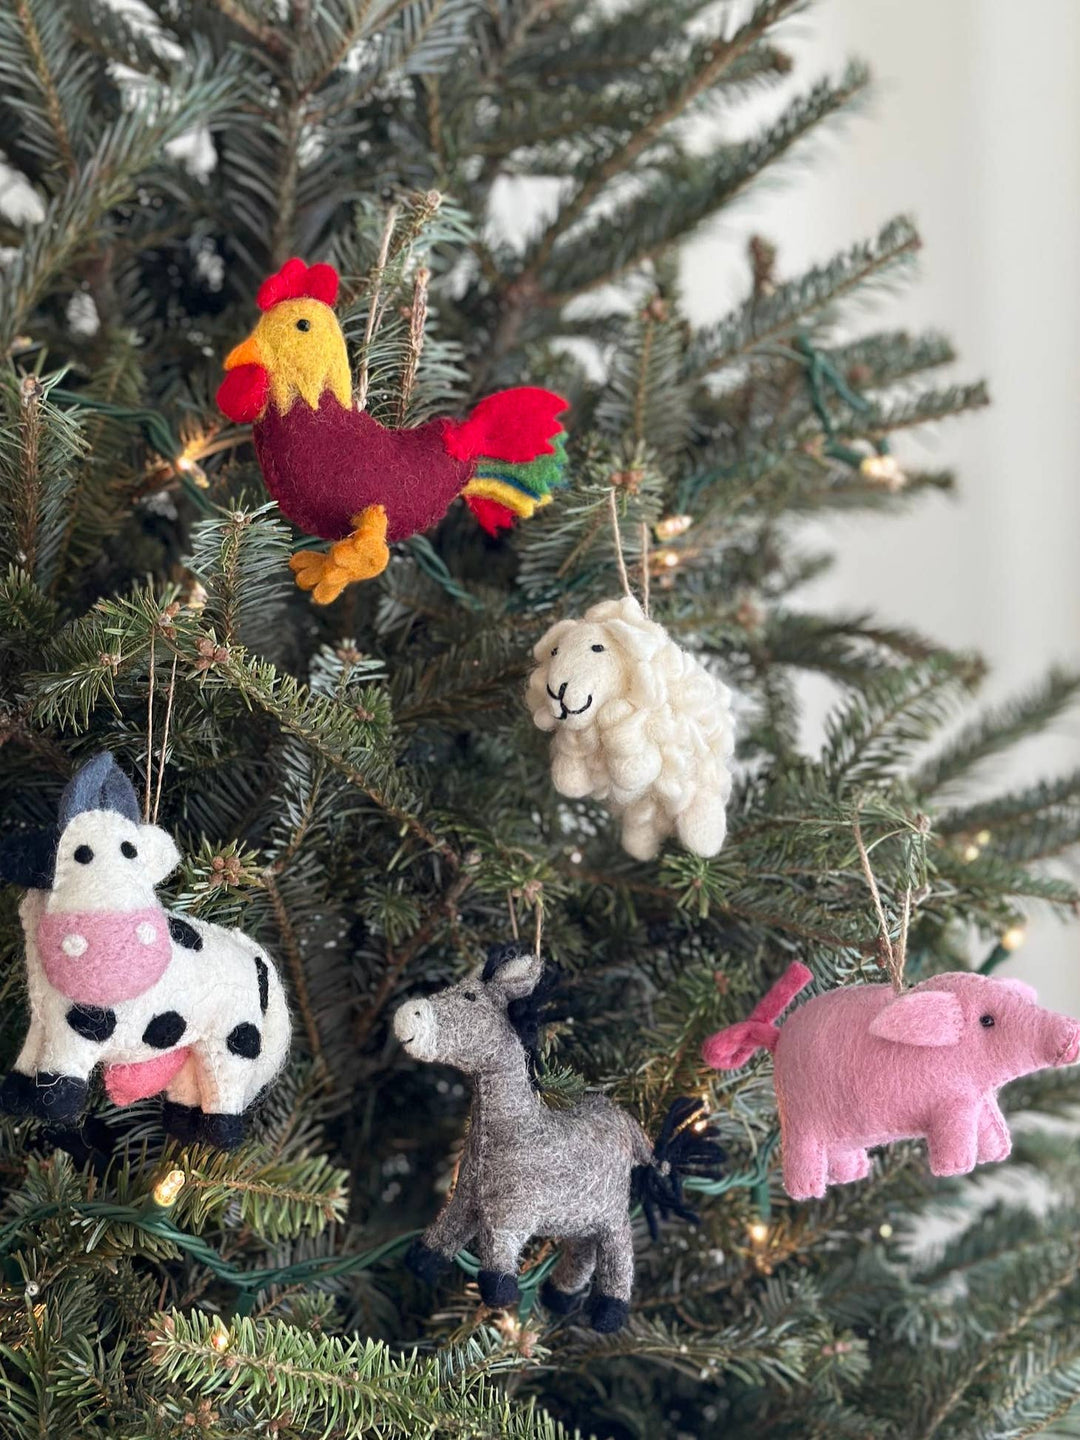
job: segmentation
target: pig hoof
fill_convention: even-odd
[[[520,1294],[516,1277],[507,1273],[481,1269],[478,1275],[478,1283],[482,1300],[490,1308],[502,1308],[513,1305],[518,1301]]]

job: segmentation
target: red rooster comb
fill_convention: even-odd
[[[294,257],[285,262],[279,271],[267,278],[257,290],[256,302],[260,310],[267,311],[284,300],[308,297],[318,300],[328,305],[333,305],[337,297],[339,280],[336,270],[328,264],[320,263],[308,267],[301,259]]]

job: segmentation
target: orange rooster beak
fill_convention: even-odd
[[[264,365],[262,353],[253,333],[244,341],[230,352],[225,359],[223,368],[227,372],[244,365]]]

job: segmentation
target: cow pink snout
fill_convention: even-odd
[[[45,976],[55,989],[77,1003],[103,1006],[134,998],[152,987],[162,977],[171,960],[171,944],[166,913],[157,906],[132,911],[44,912],[38,924],[37,940]]]

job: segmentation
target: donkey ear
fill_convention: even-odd
[[[495,998],[499,998],[505,1003],[521,999],[531,993],[539,981],[544,969],[544,961],[536,955],[521,951],[516,951],[498,965],[486,982],[489,993]]]
[[[164,830],[154,825],[144,824],[139,827],[139,855],[143,866],[152,885],[157,885],[176,868],[181,858],[180,853],[171,836]]]
[[[878,1014],[869,1027],[869,1033],[879,1038],[901,1044],[932,1047],[943,1047],[958,1044],[963,1026],[963,1013],[957,996],[946,990],[929,989],[911,991],[889,1002]]]

